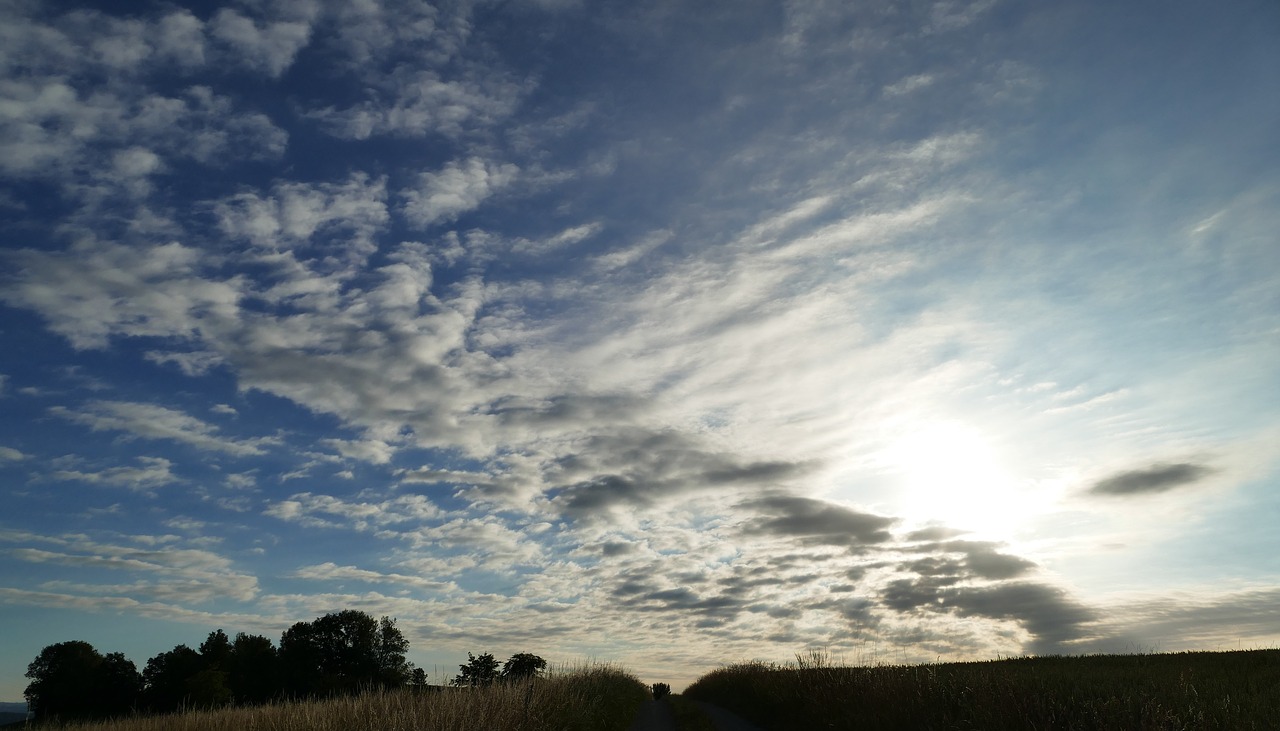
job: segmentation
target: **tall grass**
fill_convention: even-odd
[[[765,729],[1087,729],[1180,730],[1189,729],[1275,729],[1280,723],[1280,649],[1237,652],[1148,655],[1026,658],[986,662],[912,666],[834,667],[821,655],[804,656],[786,667],[756,662],[728,666],[702,676],[683,695],[721,705]]]
[[[447,688],[423,692],[407,690],[365,693],[361,695],[303,702],[282,702],[264,706],[191,711],[179,714],[134,717],[108,722],[69,724],[58,728],[77,731],[361,731],[471,731],[482,728],[497,731],[608,731],[627,728],[648,695],[647,687],[627,671],[607,664],[592,664],[561,671],[529,682],[498,684],[481,688]]]

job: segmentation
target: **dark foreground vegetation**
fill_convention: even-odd
[[[823,655],[803,656],[793,666],[747,663],[721,668],[701,677],[683,693],[686,697],[718,705],[767,730],[793,729],[1054,729],[1088,730],[1280,729],[1280,650],[1252,651],[1070,657],[1036,657],[976,663],[957,663],[917,666],[833,667]]]
[[[612,666],[597,664],[520,679],[500,680],[487,685],[384,690],[305,701],[278,701],[261,705],[188,711],[184,713],[139,715],[104,721],[83,721],[65,724],[50,723],[42,727],[75,731],[350,731],[354,729],[387,730],[476,731],[612,731],[628,728],[642,702],[649,697],[649,689],[628,672]]]
[[[150,658],[142,671],[120,652],[102,654],[89,643],[76,640],[47,645],[29,665],[26,675],[31,681],[24,693],[37,721],[67,721],[131,717],[295,701],[347,697],[373,692],[390,699],[389,692],[404,689],[421,692],[440,688],[427,685],[425,672],[405,659],[409,644],[390,617],[377,620],[362,611],[345,610],[293,625],[283,633],[278,648],[268,637],[238,633],[233,640],[221,629],[213,631],[196,650],[184,644]],[[465,689],[521,684],[532,699],[532,685],[548,666],[543,657],[520,652],[501,664],[492,654],[469,655],[450,685]]]

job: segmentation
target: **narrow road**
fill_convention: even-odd
[[[649,700],[642,706],[629,731],[676,731],[673,713],[668,703]],[[708,703],[697,702],[698,706],[705,712],[719,731],[761,731],[755,726],[750,724],[728,711]]]
[[[760,731],[760,729],[728,711],[712,704],[703,702],[695,702],[705,712],[719,731]]]
[[[642,705],[629,731],[675,731],[674,717],[669,704],[650,700]]]

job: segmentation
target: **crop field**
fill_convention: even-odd
[[[472,731],[478,728],[499,731],[613,731],[627,728],[641,703],[649,697],[648,688],[628,672],[612,665],[599,664],[562,671],[526,682],[498,683],[484,687],[375,692],[306,702],[281,702],[262,706],[196,710],[175,714],[137,716],[110,721],[43,726],[78,731],[353,731],[364,729],[371,731]]]
[[[683,695],[726,708],[764,729],[987,729],[1088,729],[1105,730],[1276,729],[1280,723],[1280,649],[1230,652],[1025,658],[983,662],[909,666],[837,667],[821,654],[798,657],[796,663],[783,666],[755,662],[733,665],[704,674]]]

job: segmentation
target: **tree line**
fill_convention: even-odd
[[[278,647],[267,636],[239,633],[232,639],[221,629],[212,631],[196,650],[182,643],[149,659],[140,673],[134,663],[119,652],[101,654],[87,641],[69,641],[46,646],[28,666],[25,696],[37,719],[107,718],[138,712],[162,713],[184,709],[257,704],[277,699],[349,694],[365,690],[426,686],[426,673],[405,659],[409,644],[391,618],[376,620],[364,611],[344,610],[290,626],[281,636]],[[457,686],[485,685],[500,679],[530,678],[539,674],[547,666],[543,658],[526,653],[515,654],[499,671],[497,660],[488,652],[478,657],[468,653],[469,661],[451,683]]]

